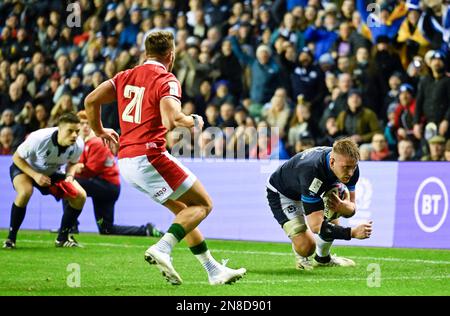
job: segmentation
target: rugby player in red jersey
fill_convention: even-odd
[[[153,200],[169,208],[176,216],[172,224],[162,238],[145,252],[145,259],[151,264],[156,264],[168,282],[176,285],[182,283],[182,279],[173,267],[171,261],[172,248],[180,241],[185,238],[191,250],[206,270],[210,284],[228,284],[240,279],[246,272],[245,268],[231,269],[217,262],[211,255],[201,233],[197,227],[212,210],[212,201],[200,181],[175,158],[166,151],[165,135],[170,130],[177,127],[202,129],[203,119],[196,115],[186,116],[181,111],[181,87],[179,81],[171,72],[175,58],[175,47],[173,33],[163,31],[150,33],[145,41],[146,53],[146,60],[143,64],[119,73],[113,78],[104,82],[88,95],[85,101],[85,107],[90,126],[97,136],[101,137],[112,146],[120,143],[118,154],[120,173],[134,187],[150,196]],[[121,132],[120,141],[116,131],[102,127],[100,115],[101,105],[117,101]]]

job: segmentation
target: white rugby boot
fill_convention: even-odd
[[[226,264],[227,260],[225,260],[222,265],[220,265],[216,271],[208,275],[209,283],[212,285],[231,284],[242,278],[246,273],[246,269],[245,268],[233,269],[226,267]]]
[[[312,260],[308,257],[303,257],[301,256],[297,253],[292,244],[292,249],[295,256],[295,265],[297,270],[302,270],[309,271],[313,269],[314,268]]]
[[[343,267],[353,267],[356,265],[354,261],[350,259],[344,257],[340,257],[335,255],[331,255],[330,258],[331,258],[329,262],[325,263],[321,263],[314,259],[314,266],[323,267],[332,267],[336,266]]]
[[[173,285],[178,285],[182,284],[182,280],[180,276],[176,271],[172,265],[172,258],[169,253],[165,253],[159,250],[154,245],[146,250],[144,258],[150,264],[155,264],[161,272],[164,277],[167,281]]]

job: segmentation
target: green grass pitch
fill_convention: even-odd
[[[172,286],[164,280],[155,266],[150,266],[144,259],[144,251],[158,239],[152,238],[108,236],[82,233],[77,240],[86,247],[75,249],[54,248],[55,235],[45,231],[25,231],[19,231],[17,250],[0,250],[0,295],[99,295],[204,296],[208,295],[223,296],[284,296],[331,295],[450,295],[450,250],[399,249],[350,247],[333,247],[333,253],[354,259],[358,265],[353,268],[317,268],[312,271],[299,271],[294,268],[294,260],[289,243],[274,243],[208,240],[209,249],[217,259],[230,259],[227,265],[234,268],[245,267],[248,271],[245,278],[232,285],[209,286],[206,274],[184,243],[177,246],[173,253],[175,267],[182,277],[184,282],[182,286]],[[67,281],[73,281],[71,263],[79,264],[80,270],[80,287],[69,287]],[[8,233],[1,229],[0,236],[4,238]]]

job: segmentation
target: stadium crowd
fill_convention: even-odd
[[[185,114],[196,113],[204,117],[206,129],[185,144],[183,155],[223,157],[226,152],[234,152],[233,157],[266,159],[273,157],[288,158],[301,151],[316,145],[330,146],[336,138],[347,135],[359,143],[362,160],[409,160],[450,161],[450,49],[450,6],[443,0],[406,1],[390,0],[376,1],[376,6],[365,0],[273,0],[230,1],[214,0],[92,0],[67,1],[35,0],[5,0],[0,5],[0,155],[11,155],[31,131],[55,125],[62,113],[83,111],[85,97],[102,82],[119,72],[144,62],[144,38],[153,30],[168,30],[174,33],[176,40],[176,60],[174,71],[183,88],[182,108]],[[116,104],[110,104],[102,113],[102,122],[120,132]],[[168,149],[186,140],[173,131],[168,138]],[[244,144],[243,157],[236,153],[240,142]],[[194,140],[199,144],[200,151],[194,150]],[[79,13],[71,2],[80,6]]]

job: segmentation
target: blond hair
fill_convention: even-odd
[[[349,157],[356,161],[357,163],[360,159],[360,155],[359,151],[358,146],[351,138],[345,137],[347,138],[342,138],[337,140],[334,142],[332,151],[337,154]]]
[[[156,31],[150,33],[145,40],[145,45],[146,55],[149,57],[153,57],[162,58],[166,57],[169,52],[174,49],[174,36],[172,32],[166,31]]]

